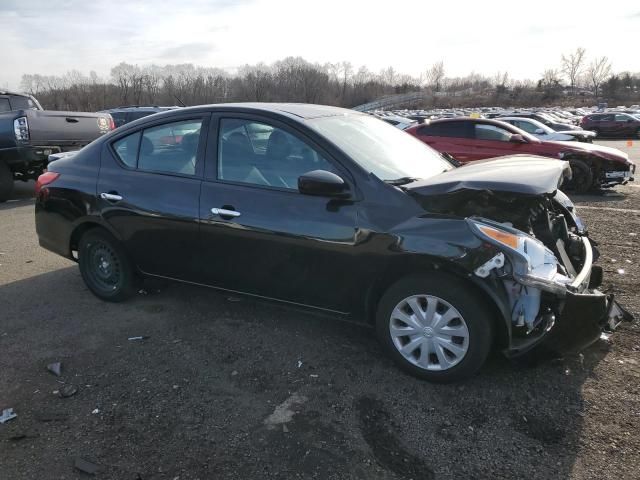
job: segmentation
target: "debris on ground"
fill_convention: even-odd
[[[301,368],[303,364],[304,363],[300,360],[298,360],[297,364],[297,368]]]
[[[62,367],[61,362],[55,362],[47,365],[47,370],[57,376],[61,376],[61,369]]]
[[[1,415],[0,416],[0,424],[3,424],[17,417],[17,414],[14,412],[13,408],[8,408],[3,410]]]
[[[99,414],[100,412],[101,411],[97,408],[95,408],[91,413],[95,415],[95,414]]]
[[[623,269],[617,269],[617,273],[621,275],[625,274],[625,270]]]
[[[273,413],[264,420],[264,424],[269,428],[273,428],[277,425],[287,423],[291,421],[295,413],[292,408],[293,406],[302,404],[306,402],[307,398],[297,393],[295,393],[275,408]]]
[[[60,398],[67,398],[72,396],[76,394],[78,390],[78,389],[75,385],[69,384],[67,384],[63,386],[57,391]]]
[[[76,457],[74,463],[74,468],[84,473],[91,475],[95,475],[98,469],[97,465],[80,457]]]
[[[230,296],[228,298],[227,296],[227,301],[234,303],[242,302],[240,297]]]
[[[127,338],[129,339],[127,340],[131,341],[141,341],[146,340],[150,338],[150,336],[135,336]]]

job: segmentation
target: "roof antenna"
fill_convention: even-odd
[[[178,96],[174,94],[175,95],[173,95],[175,99],[179,102],[180,106],[185,107],[187,106],[182,102]]]

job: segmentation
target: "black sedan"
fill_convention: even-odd
[[[592,264],[598,255],[568,198],[557,189],[570,170],[564,161],[505,157],[458,168],[420,141],[372,116],[333,107],[292,104],[228,104],[173,110],[130,123],[90,144],[75,155],[52,162],[37,183],[36,224],[41,246],[78,262],[83,279],[94,294],[105,301],[122,301],[134,294],[142,277],[161,277],[332,312],[373,323],[382,344],[399,364],[411,373],[433,381],[452,381],[469,375],[480,369],[493,344],[511,356],[528,350],[555,332],[576,342],[596,339],[603,327],[611,329],[630,315],[597,289],[602,271]]]

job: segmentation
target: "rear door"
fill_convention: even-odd
[[[114,141],[106,144],[102,154],[99,178],[97,187],[99,206],[103,217],[120,238],[139,269],[146,273],[193,281],[198,265],[196,251],[198,247],[198,211],[204,152],[209,120],[208,115],[191,115],[165,119],[116,137]]]
[[[616,129],[615,122],[615,114],[604,114],[599,117],[596,127],[602,134],[607,135],[613,135]]]
[[[635,125],[633,117],[627,114],[616,114],[614,119],[615,125],[612,129],[612,134],[616,136],[623,136],[630,135],[635,133]]]
[[[349,292],[355,291],[351,282],[355,276],[356,202],[299,194],[296,181],[301,174],[314,170],[328,170],[340,175],[354,189],[350,176],[318,145],[289,125],[256,115],[233,114],[228,116],[221,115],[215,120],[219,128],[211,133],[207,155],[206,173],[200,202],[202,283],[225,289],[342,312],[350,311]]]

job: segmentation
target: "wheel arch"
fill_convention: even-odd
[[[91,219],[86,219],[76,224],[72,230],[69,239],[69,250],[70,254],[78,250],[80,238],[87,232],[94,229],[103,229],[112,235],[118,240],[121,240],[120,236],[108,225],[96,218],[89,218]]]
[[[427,259],[417,262],[413,258],[402,262],[396,262],[375,279],[369,287],[366,293],[364,309],[366,322],[370,324],[375,324],[375,315],[382,295],[394,284],[404,278],[413,276],[436,275],[444,275],[461,284],[461,288],[469,289],[485,304],[491,314],[494,330],[494,339],[497,347],[501,349],[508,348],[511,336],[511,328],[510,315],[506,293],[503,292],[502,285],[495,281],[475,277],[454,264]]]

